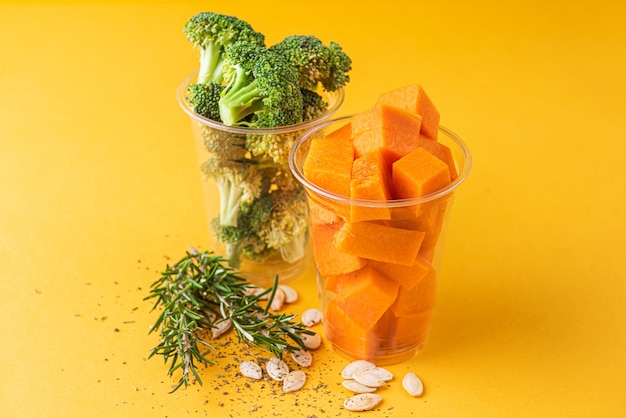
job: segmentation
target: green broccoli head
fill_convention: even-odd
[[[200,52],[200,67],[198,77],[198,83],[214,82],[221,83],[223,78],[222,68],[224,55],[224,46],[237,41],[244,41],[262,46],[266,45],[264,35],[254,30],[251,25],[237,17],[209,12],[202,12],[191,17],[184,25],[183,32],[187,38]]]
[[[228,259],[232,267],[237,267],[241,264],[242,255],[254,261],[264,261],[273,256],[280,255],[286,262],[294,262],[304,256],[308,240],[308,211],[305,194],[301,188],[286,190],[272,188],[250,202],[243,204],[239,211],[236,225],[225,225],[220,222],[218,217],[213,223],[214,229],[221,243],[225,245]]]
[[[214,222],[214,228],[221,243],[225,245],[227,255],[230,265],[234,267],[239,267],[243,255],[255,261],[262,261],[271,255],[271,251],[257,234],[257,230],[263,227],[264,219],[271,215],[271,201],[268,193],[264,193],[252,201],[242,203],[238,212],[236,225],[226,225],[222,224],[218,217]]]
[[[271,215],[264,218],[262,224],[257,229],[257,234],[269,249],[271,248],[281,253],[282,258],[288,262],[292,262],[301,258],[305,252],[308,236],[308,210],[305,193],[301,187],[290,190],[275,190],[269,194],[271,203]]]
[[[234,161],[244,161],[249,157],[249,153],[246,147],[245,137],[218,129],[205,125],[200,126],[202,134],[204,146],[211,154],[216,154],[218,158],[222,158]]]
[[[246,42],[236,42],[225,46],[225,67],[224,74],[227,85],[219,102],[220,116],[225,125],[240,125],[255,128],[268,128],[286,126],[302,122],[302,95],[298,86],[296,74],[293,69],[283,57],[257,45]]]
[[[332,42],[326,47],[319,38],[311,35],[290,35],[277,44],[272,46],[268,49],[285,57],[297,71],[299,86],[304,89],[315,90],[320,83],[326,91],[335,91],[348,83],[350,79],[348,73],[351,69],[351,60],[338,43]]]
[[[193,110],[199,115],[212,120],[220,122],[219,107],[218,103],[223,89],[223,85],[211,81],[206,83],[196,83],[188,85],[188,97],[189,103]]]
[[[202,167],[204,175],[208,177],[213,178],[218,188],[220,199],[220,225],[224,225],[237,226],[239,212],[243,205],[251,203],[261,195],[267,182],[264,177],[263,172],[255,163],[244,160],[234,160],[218,154],[212,154],[205,162]]]
[[[329,105],[323,98],[321,95],[314,91],[307,89],[300,89],[303,97],[303,121],[307,121],[316,119],[323,115],[327,110]]]

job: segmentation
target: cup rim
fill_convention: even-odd
[[[194,120],[202,124],[219,130],[237,134],[282,134],[302,130],[308,130],[323,121],[326,121],[336,113],[343,103],[345,96],[345,90],[341,88],[331,92],[323,92],[333,100],[329,100],[329,107],[325,113],[316,119],[296,124],[275,128],[251,128],[239,126],[229,126],[202,116],[193,111],[186,99],[186,95],[187,87],[198,74],[199,69],[196,69],[187,76],[179,85],[176,92],[178,103],[186,114]]]
[[[385,208],[404,207],[429,202],[442,197],[451,193],[462,183],[466,180],[472,165],[472,156],[467,146],[459,136],[449,129],[440,125],[438,129],[442,132],[458,146],[464,158],[463,164],[458,169],[458,176],[450,183],[446,186],[434,192],[417,197],[387,200],[379,200],[355,198],[338,194],[320,187],[309,180],[304,174],[296,162],[297,154],[301,146],[312,136],[323,129],[340,122],[347,122],[355,115],[348,115],[337,118],[328,120],[308,130],[298,138],[290,152],[288,161],[291,172],[304,187],[318,195],[337,203],[349,205],[362,206],[378,208]]]

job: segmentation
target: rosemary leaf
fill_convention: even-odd
[[[221,321],[230,319],[240,342],[247,347],[252,346],[273,354],[280,358],[285,351],[294,351],[305,347],[300,335],[310,333],[301,322],[294,322],[295,315],[275,314],[269,311],[278,285],[278,275],[274,281],[274,285],[259,295],[252,295],[247,292],[253,286],[227,265],[228,260],[207,251],[199,252],[192,248],[183,258],[172,266],[167,265],[165,270],[151,286],[149,293],[145,300],[156,299],[151,310],[162,310],[149,332],[159,331],[160,342],[152,348],[148,358],[159,355],[168,366],[168,375],[181,374],[178,380],[173,386],[171,393],[194,382],[203,385],[197,369],[197,364],[215,364],[206,355],[216,348],[202,338],[201,331],[214,326]],[[265,306],[261,306],[261,297],[270,293],[269,300]],[[207,351],[201,353],[199,346],[208,347]]]

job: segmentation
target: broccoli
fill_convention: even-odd
[[[256,232],[267,247],[279,251],[283,259],[290,263],[303,257],[308,240],[308,209],[304,191],[301,187],[290,190],[277,189],[270,193],[271,199],[271,216],[263,218],[261,223],[257,228]]]
[[[227,84],[219,101],[220,117],[225,125],[240,125],[255,128],[265,128],[280,127],[298,123],[302,121],[302,95],[298,86],[296,75],[293,69],[283,57],[257,45],[247,42],[236,42],[225,46],[224,78]]]
[[[247,22],[232,16],[208,12],[202,12],[191,17],[184,25],[183,32],[187,38],[200,52],[200,65],[197,82],[203,84],[210,82],[221,84],[223,79],[222,69],[224,56],[224,47],[229,44],[240,40],[265,47],[265,35],[255,31]]]
[[[337,43],[332,42],[327,46],[323,44],[321,40],[311,35],[292,35],[286,37],[280,42],[270,47],[269,50],[281,55],[287,59],[292,67],[296,69],[299,86],[304,89],[315,90],[320,83],[326,91],[334,91],[344,86],[350,79],[348,73],[351,69],[352,61]]]
[[[272,189],[264,193],[249,204],[244,204],[238,214],[237,226],[213,224],[220,240],[226,247],[227,256],[232,266],[239,266],[242,255],[254,261],[264,261],[273,255],[279,253],[286,262],[293,262],[303,257],[308,240],[308,211],[302,188],[288,190]]]
[[[264,35],[253,30],[249,24],[235,17],[203,11],[187,20],[183,31],[189,41],[199,50],[200,62],[197,81],[188,86],[187,100],[196,114],[226,125],[253,128],[278,128],[316,119],[326,112],[329,105],[320,94],[320,90],[333,91],[343,87],[349,80],[351,61],[338,44],[332,42],[327,46],[314,36],[294,35],[267,49]],[[286,262],[293,262],[303,257],[308,239],[308,218],[305,191],[288,169],[288,154],[303,130],[296,127],[293,132],[235,133],[201,123],[200,130],[204,145],[210,156],[202,166],[204,175],[213,179],[218,186],[220,213],[211,223],[218,240],[225,248],[231,267],[238,268],[244,257],[252,261],[261,262],[281,256]]]
[[[314,91],[306,89],[301,89],[303,100],[303,121],[313,120],[319,117],[325,113],[328,108],[328,104],[321,95]]]
[[[238,161],[251,162],[250,158],[250,153],[246,147],[245,136],[238,135],[204,125],[200,127],[202,133],[203,141],[205,147],[211,154],[215,154],[219,157],[234,161]]]
[[[244,160],[239,161],[226,158],[217,154],[212,154],[203,165],[202,168],[205,175],[214,179],[216,183],[220,197],[220,204],[219,225],[237,226],[238,215],[242,204],[250,203],[260,196],[264,181],[262,173],[253,162],[248,162]]]
[[[263,219],[271,215],[271,206],[270,208],[267,192],[263,196],[248,203],[242,205],[238,215],[237,225],[222,225],[217,222],[214,226],[218,236],[219,241],[225,245],[226,251],[226,256],[229,260],[229,264],[234,267],[239,267],[242,260],[242,254],[255,261],[264,261],[266,257],[270,255],[270,251],[257,234],[256,232]]]
[[[253,156],[265,160],[272,161],[283,166],[287,166],[288,156],[291,149],[302,131],[295,131],[293,132],[285,132],[277,134],[273,133],[259,134],[251,134],[247,135],[246,146],[250,151]],[[328,109],[328,104],[321,95],[314,91],[306,89],[301,89],[302,101],[302,121],[310,121],[322,115]]]
[[[196,83],[188,85],[189,98],[189,102],[194,111],[201,116],[216,121],[221,121],[219,113],[219,107],[218,103],[223,87],[221,84],[214,82],[208,82],[206,83]]]

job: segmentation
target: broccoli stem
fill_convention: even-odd
[[[304,257],[306,247],[307,243],[306,234],[301,234],[297,236],[293,236],[291,240],[280,248],[281,255],[284,260],[290,263],[294,262]]]
[[[197,82],[203,84],[210,82],[221,83],[223,80],[222,66],[223,62],[222,57],[222,48],[210,42],[208,45],[200,49],[200,64]]]
[[[241,199],[243,195],[243,187],[236,185],[231,181],[223,177],[219,176],[215,178],[218,189],[220,198],[220,212],[219,217],[221,226],[237,226],[237,220],[241,204]]]
[[[223,123],[230,126],[243,123],[241,121],[249,115],[254,113],[264,108],[264,104],[260,98],[260,92],[257,80],[249,81],[248,77],[243,69],[237,69],[234,81],[228,85],[222,97],[219,102],[220,114]]]
[[[239,268],[241,264],[241,257],[242,253],[243,245],[242,243],[226,243],[225,246],[226,252],[226,256],[229,260],[228,263],[231,267],[235,268]]]

